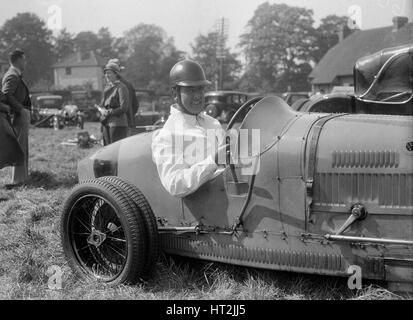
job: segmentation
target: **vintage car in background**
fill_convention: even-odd
[[[34,119],[34,123],[33,123],[35,127],[52,127],[55,129],[60,129],[64,127],[64,118],[62,113],[63,101],[62,96],[58,95],[39,95],[34,97],[32,101],[33,105],[32,112],[32,116]]]
[[[315,95],[308,99],[300,99],[291,105],[292,109],[296,111],[305,112],[333,113],[356,113],[353,107],[352,100],[352,96],[347,94],[341,93],[332,93],[328,94],[320,95]]]
[[[248,99],[248,94],[243,92],[233,91],[213,91],[205,93],[205,103],[206,107],[205,112],[212,117],[216,118],[221,122],[228,123],[240,106],[244,104]]]
[[[169,110],[166,111],[165,106],[167,100],[166,96],[162,96],[163,98],[159,101],[156,96],[154,91],[150,90],[143,90],[136,90],[136,95],[139,102],[139,107],[137,112],[135,115],[135,128],[132,134],[136,134],[144,132],[149,131],[162,127],[165,122],[168,115]]]
[[[79,109],[77,105],[69,104],[68,104],[63,107],[62,112],[63,119],[65,127],[66,126],[75,126],[79,128],[79,129],[83,129],[84,127],[84,122],[85,114],[81,111]]]
[[[174,102],[172,97],[170,96],[172,95],[162,95],[157,98],[156,107],[156,109],[167,114],[171,111],[170,110],[171,104],[172,106]]]
[[[100,103],[102,98],[102,92],[98,90],[75,90],[70,92],[70,96],[71,104],[76,105],[80,111],[83,115],[84,121],[91,121],[95,122],[100,120],[100,112],[96,109],[95,105]]]
[[[288,105],[292,106],[297,100],[301,99],[305,99],[310,97],[310,94],[307,92],[286,92],[281,95],[281,96]]]
[[[159,250],[171,254],[258,268],[347,277],[357,270],[362,278],[387,281],[390,290],[413,292],[413,117],[361,114],[306,113],[295,111],[280,97],[257,97],[245,103],[228,123],[227,131],[231,132],[236,122],[242,121],[235,133],[246,132],[247,139],[240,139],[232,131],[225,168],[214,179],[207,182],[191,195],[181,198],[171,196],[162,185],[151,152],[152,137],[156,131],[133,136],[114,143],[99,150],[78,164],[79,183],[65,201],[61,221],[62,247],[69,264],[80,277],[94,279],[111,284],[132,283],[149,277],[154,268]],[[389,103],[402,99],[408,103],[412,100],[411,88],[394,88],[375,90],[374,84],[359,97],[366,103]],[[377,70],[387,69],[400,53],[396,52],[383,60],[381,54],[368,61]],[[412,50],[404,67],[411,73],[413,69]],[[373,79],[377,72],[372,72],[357,80]],[[252,139],[258,132],[259,142]],[[243,111],[251,109],[245,116]]]

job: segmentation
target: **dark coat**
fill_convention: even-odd
[[[10,67],[3,77],[2,82],[2,91],[6,97],[6,102],[11,108],[12,112],[16,113],[20,113],[21,109],[31,110],[31,102],[28,89],[24,81],[17,71],[14,67]]]
[[[121,126],[128,127],[127,115],[129,111],[129,92],[126,86],[122,82],[118,81],[111,85],[106,87],[103,93],[103,98],[101,103],[101,107],[108,109],[110,113],[107,118],[103,120],[103,124],[111,126]]]
[[[22,150],[15,134],[11,125],[10,118],[6,111],[6,107],[4,103],[6,99],[2,92],[0,90],[0,169],[5,167],[10,166],[22,165],[24,161],[24,154]]]
[[[136,96],[135,89],[131,83],[125,79],[120,77],[120,81],[127,87],[129,94],[129,110],[127,114],[128,126],[130,127],[134,127],[135,125],[135,115],[138,110],[139,106],[139,104],[138,100]]]

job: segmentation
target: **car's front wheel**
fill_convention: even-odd
[[[69,264],[76,274],[84,278],[89,278],[115,285],[120,284],[133,284],[140,280],[144,271],[146,251],[145,226],[143,219],[136,211],[134,201],[114,183],[100,179],[93,179],[77,185],[72,191],[65,203],[61,223],[61,235],[63,249]]]

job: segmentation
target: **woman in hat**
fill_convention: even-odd
[[[109,62],[104,69],[105,76],[108,84],[104,91],[103,98],[100,105],[101,113],[101,118],[103,139],[104,145],[107,145],[127,137],[128,135],[128,125],[127,114],[129,106],[129,95],[127,87],[122,83],[120,81],[120,66],[110,61]]]

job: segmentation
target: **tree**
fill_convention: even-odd
[[[125,76],[138,88],[156,89],[158,93],[163,92],[168,88],[169,78],[169,71],[176,62],[181,59],[183,53],[175,48],[173,38],[168,37],[166,33],[161,27],[151,24],[146,24],[142,23],[126,32],[121,42],[120,46],[124,46],[125,50],[124,57],[127,67],[125,71]]]
[[[6,21],[0,30],[0,51],[7,54],[16,48],[20,48],[26,53],[27,65],[25,73],[25,80],[29,86],[33,85],[36,81],[44,80],[51,81],[52,77],[51,66],[54,61],[54,55],[52,45],[52,32],[47,29],[45,22],[41,20],[38,16],[32,13],[19,13],[14,17]]]
[[[191,45],[194,59],[202,65],[205,71],[207,79],[212,80],[217,80],[220,73],[220,61],[217,55],[218,51],[222,55],[223,59],[222,63],[223,87],[226,89],[233,89],[234,81],[238,80],[239,73],[241,72],[242,66],[235,53],[231,53],[229,48],[224,46],[224,49],[220,52],[219,34],[215,32],[211,32],[206,35],[200,34],[195,40],[194,44]]]
[[[342,35],[343,39],[350,35],[354,31],[348,27],[348,17],[344,16],[329,15],[322,19],[320,25],[316,30],[316,48],[314,51],[313,56],[316,63],[318,63],[321,59],[327,52],[327,51],[338,43],[340,39],[340,34]]]
[[[98,35],[91,31],[82,31],[77,34],[74,39],[75,50],[79,50],[81,52],[95,51],[99,48],[100,42],[98,36]]]
[[[97,36],[98,38],[98,48],[95,48],[95,51],[104,58],[107,59],[118,57],[122,52],[125,49],[119,44],[121,43],[120,39],[113,37],[107,27],[103,27],[98,30]]]
[[[267,2],[260,5],[256,10],[253,17],[247,24],[247,32],[241,36],[240,45],[243,49],[247,63],[246,71],[242,82],[245,89],[254,90],[280,92],[290,90],[308,90],[310,85],[301,81],[304,76],[306,80],[310,71],[307,66],[311,62],[316,38],[313,26],[313,11],[304,8],[294,7],[283,4],[271,4]]]
[[[74,52],[75,48],[74,41],[74,36],[65,29],[62,29],[59,34],[55,37],[54,42],[54,47],[55,57],[57,61],[61,60],[62,59],[66,56]]]

